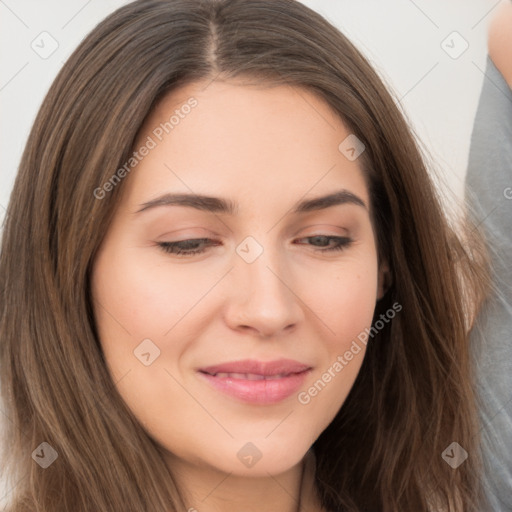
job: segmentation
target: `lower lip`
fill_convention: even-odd
[[[270,404],[277,403],[287,398],[300,389],[303,384],[306,377],[311,371],[310,369],[299,373],[291,374],[285,377],[277,379],[261,380],[248,380],[225,377],[220,378],[206,373],[199,372],[199,375],[207,381],[216,389],[245,402],[256,404]]]

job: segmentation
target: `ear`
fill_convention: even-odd
[[[392,275],[388,265],[387,261],[384,260],[380,262],[378,272],[377,295],[377,300],[383,299],[383,297],[390,287],[392,283]]]

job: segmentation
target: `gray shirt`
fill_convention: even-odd
[[[481,401],[480,411],[482,443],[485,471],[484,484],[493,512],[512,511],[512,91],[488,55],[483,84],[472,132],[466,183],[466,198],[474,213],[476,221],[484,231],[491,248],[494,290],[480,313],[472,333],[471,343],[477,371],[477,391]]]

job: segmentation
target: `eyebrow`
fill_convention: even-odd
[[[232,215],[238,214],[238,204],[228,199],[197,194],[181,193],[168,193],[141,204],[141,208],[133,213],[136,214],[154,208],[162,206],[180,206],[191,207],[202,211]],[[325,209],[332,206],[344,204],[352,204],[360,206],[367,209],[367,206],[362,199],[348,190],[343,189],[330,194],[310,199],[304,200],[294,205],[292,213],[303,213]]]

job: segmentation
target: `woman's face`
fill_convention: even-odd
[[[168,460],[244,475],[279,474],[298,463],[319,435],[328,426],[344,402],[362,364],[366,346],[356,337],[370,327],[376,301],[381,296],[384,270],[378,268],[376,244],[369,213],[369,194],[356,156],[361,149],[344,126],[324,102],[307,91],[286,86],[267,88],[215,81],[209,84],[192,84],[170,93],[147,120],[136,143],[137,154],[127,167],[122,200],[95,261],[92,280],[95,313],[101,344],[113,379],[123,399],[152,438],[159,444]],[[168,201],[146,204],[167,195]]]

